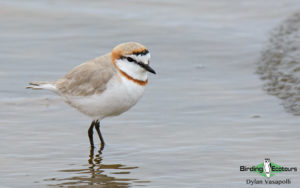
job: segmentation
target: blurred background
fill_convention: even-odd
[[[299,0],[254,0],[250,1],[242,0],[189,0],[185,1],[173,0],[160,1],[114,0],[110,1],[54,0],[37,1],[31,0],[0,0],[0,175],[0,187],[25,187],[64,186],[91,187],[95,186],[126,187],[146,186],[151,187],[241,187],[246,186],[246,179],[261,178],[255,173],[238,171],[241,165],[256,165],[263,162],[264,158],[269,157],[271,161],[279,165],[300,167],[299,155],[300,127],[299,128],[300,100],[299,50],[300,6]],[[151,65],[159,74],[150,76],[146,92],[141,101],[131,110],[118,117],[103,120],[101,129],[107,144],[103,152],[90,152],[87,131],[91,120],[63,103],[56,95],[46,91],[34,91],[24,89],[29,81],[49,81],[58,79],[75,66],[85,61],[109,52],[118,44],[126,41],[137,41],[148,47],[152,56]],[[292,186],[298,187],[300,183],[299,173],[287,173],[276,174],[279,179],[291,178]]]

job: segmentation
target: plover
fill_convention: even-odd
[[[128,110],[137,103],[143,94],[148,81],[147,71],[156,74],[156,72],[149,66],[150,54],[146,47],[136,42],[127,42],[129,43],[118,44],[111,52],[104,55],[88,61],[74,68],[63,77],[55,81],[51,82],[44,81],[30,82],[27,88],[36,89],[44,89],[52,91],[62,97],[64,101],[84,114],[92,118],[92,122],[88,130],[88,134],[91,147],[94,147],[93,136],[93,128],[95,128],[101,141],[101,147],[103,148],[104,144],[104,140],[100,130],[100,121],[106,117],[116,116]]]

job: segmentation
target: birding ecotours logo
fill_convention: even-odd
[[[295,172],[297,171],[297,167],[287,167],[281,166],[275,163],[271,162],[270,158],[265,158],[263,162],[255,166],[247,167],[249,166],[240,166],[240,171],[250,171],[258,174],[264,177],[268,178],[272,177],[278,173],[284,172],[287,171],[291,172]]]

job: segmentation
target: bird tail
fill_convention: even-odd
[[[56,90],[56,86],[55,86],[54,82],[40,81],[34,81],[36,82],[31,82],[30,81],[29,86],[25,87],[28,89],[39,90],[43,89],[55,91]]]

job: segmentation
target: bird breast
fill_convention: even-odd
[[[120,75],[121,74],[116,74],[107,84],[105,91],[100,94],[96,94],[89,96],[68,98],[67,101],[70,105],[76,108],[81,112],[95,119],[99,119],[100,120],[106,117],[119,115],[124,112],[128,110],[137,103],[142,96],[144,92],[145,87],[137,84]]]

